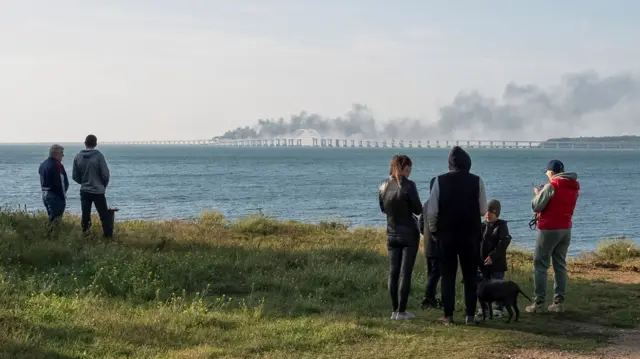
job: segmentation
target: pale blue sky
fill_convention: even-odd
[[[437,120],[439,107],[450,104],[460,90],[478,90],[486,96],[501,97],[508,82],[546,87],[558,84],[564,74],[592,69],[603,76],[624,72],[636,73],[639,67],[640,1],[488,1],[380,1],[376,0],[310,1],[276,0],[251,1],[85,0],[0,0],[0,142],[51,141],[81,141],[90,131],[103,140],[195,139],[212,137],[236,126],[254,124],[257,118],[286,116],[305,110],[333,117],[343,115],[355,101],[369,106],[378,120],[407,116],[428,122]],[[579,134],[598,134],[603,130],[595,123]]]

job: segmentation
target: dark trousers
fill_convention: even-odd
[[[81,203],[82,219],[81,223],[83,231],[86,232],[91,228],[91,213],[92,205],[95,205],[97,211],[103,228],[103,233],[105,237],[111,237],[113,233],[113,219],[108,207],[105,194],[96,194],[81,191],[80,195],[81,199]]]
[[[62,217],[66,208],[66,200],[54,194],[45,191],[42,196],[43,202],[47,212],[49,221],[52,222],[60,217]]]
[[[66,199],[61,198],[54,194],[47,192],[43,192],[42,199],[48,215],[49,224],[47,230],[47,235],[49,239],[57,239],[59,235],[60,229],[60,221],[63,215],[66,208]]]
[[[466,311],[466,316],[474,316],[477,303],[477,274],[479,253],[477,247],[477,235],[460,236],[443,234],[438,237],[438,246],[441,270],[442,275],[441,284],[442,301],[445,317],[449,317],[453,316],[455,307],[456,279],[459,261],[462,272],[464,283],[464,292]]]
[[[388,287],[392,302],[393,312],[405,312],[407,306],[411,285],[412,274],[418,250],[418,240],[413,243],[405,243],[395,240],[389,240],[387,244],[390,264],[390,270],[388,282]]]
[[[435,297],[437,286],[441,276],[441,273],[439,263],[439,259],[434,257],[426,257],[427,267],[427,272],[428,278],[426,286],[425,295],[425,299],[429,299],[435,301]]]

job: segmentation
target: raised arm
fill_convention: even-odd
[[[546,184],[538,193],[532,200],[532,208],[534,212],[539,213],[543,211],[546,207],[551,198],[554,196],[555,192],[554,187],[550,184]]]

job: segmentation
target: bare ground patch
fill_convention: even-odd
[[[615,336],[610,345],[593,353],[585,354],[580,354],[551,350],[527,349],[518,351],[505,357],[509,359],[537,359],[541,358],[552,359],[617,359],[640,359],[640,330],[636,329],[625,329],[623,330],[615,330]],[[600,326],[599,329],[589,327],[589,332],[593,332],[593,330],[611,331],[612,330]]]
[[[609,334],[613,337],[609,345],[592,353],[573,353],[555,350],[539,349],[522,349],[505,357],[509,359],[536,359],[540,358],[553,359],[629,359],[640,359],[640,329],[614,329],[594,324],[579,323],[580,332],[586,333]],[[637,263],[625,266],[609,265],[605,263],[599,265],[574,263],[569,269],[569,275],[578,278],[596,280],[624,284],[640,284],[640,274]]]

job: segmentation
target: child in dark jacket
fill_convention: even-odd
[[[493,279],[504,279],[504,275],[508,268],[506,257],[506,251],[512,240],[506,221],[500,219],[501,205],[498,200],[490,200],[488,203],[488,210],[485,216],[485,221],[482,225],[481,235],[482,234],[480,247],[481,257],[481,265],[485,271],[490,272]],[[500,303],[497,303],[493,315],[501,318],[503,307]]]
[[[426,259],[428,279],[425,292],[425,295],[420,306],[424,309],[429,307],[436,308],[440,306],[440,300],[435,298],[436,289],[441,275],[438,262],[436,243],[431,234],[428,228],[424,227],[429,225],[424,219],[426,212],[428,201],[425,201],[423,209],[423,213],[419,221],[420,232],[424,235],[424,251]],[[430,186],[430,191],[436,179],[435,177],[431,179]]]

